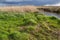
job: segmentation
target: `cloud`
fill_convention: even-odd
[[[40,6],[47,5],[45,6],[52,5],[56,5],[57,7],[57,2],[59,6],[60,0],[0,0],[0,3],[5,4],[13,5],[11,4],[16,5],[20,5],[18,4],[23,5],[35,5]]]
[[[43,6],[60,6],[60,3],[55,3],[57,4],[47,4]]]
[[[19,2],[24,0],[4,0],[7,2]]]

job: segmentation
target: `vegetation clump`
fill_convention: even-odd
[[[54,17],[49,17],[45,15],[38,13],[27,13],[13,12],[0,12],[0,40],[57,40],[58,34],[58,32],[57,32],[60,28],[60,19],[58,19]]]

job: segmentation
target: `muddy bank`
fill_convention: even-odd
[[[51,7],[47,6],[49,7],[39,7],[36,9],[48,12],[57,13],[59,14],[60,12],[60,7]]]

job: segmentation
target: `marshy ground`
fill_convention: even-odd
[[[33,6],[31,9],[29,9],[30,11],[28,11],[28,9],[26,10],[26,8],[28,8],[27,6],[26,8],[24,7],[25,9],[24,9],[24,12],[20,12],[21,9],[19,9],[20,7],[18,7],[18,9],[15,9],[13,6],[11,9],[8,6],[7,9],[6,8],[3,8],[4,7],[0,8],[0,9],[2,9],[2,11],[0,11],[0,40],[59,40],[60,39],[59,36],[60,34],[59,33],[60,33],[60,19],[57,18],[53,16],[46,16],[46,15],[42,14],[40,12],[39,13],[37,12],[38,10],[36,9],[36,7]],[[32,10],[34,8],[34,10]],[[12,10],[12,9],[14,9]],[[9,10],[11,10],[9,11]],[[13,10],[15,10],[13,11]],[[17,7],[16,8],[17,8]],[[6,10],[5,9],[6,9]],[[7,9],[8,9],[8,10]],[[7,10],[7,11],[6,10]],[[17,11],[16,10],[17,10]],[[32,11],[31,11],[32,10]],[[35,10],[36,10],[36,11]],[[33,12],[32,12],[33,11]]]

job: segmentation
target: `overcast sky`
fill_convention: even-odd
[[[51,5],[54,6],[52,5],[60,6],[60,0],[0,0],[0,5],[43,5],[47,6]]]

